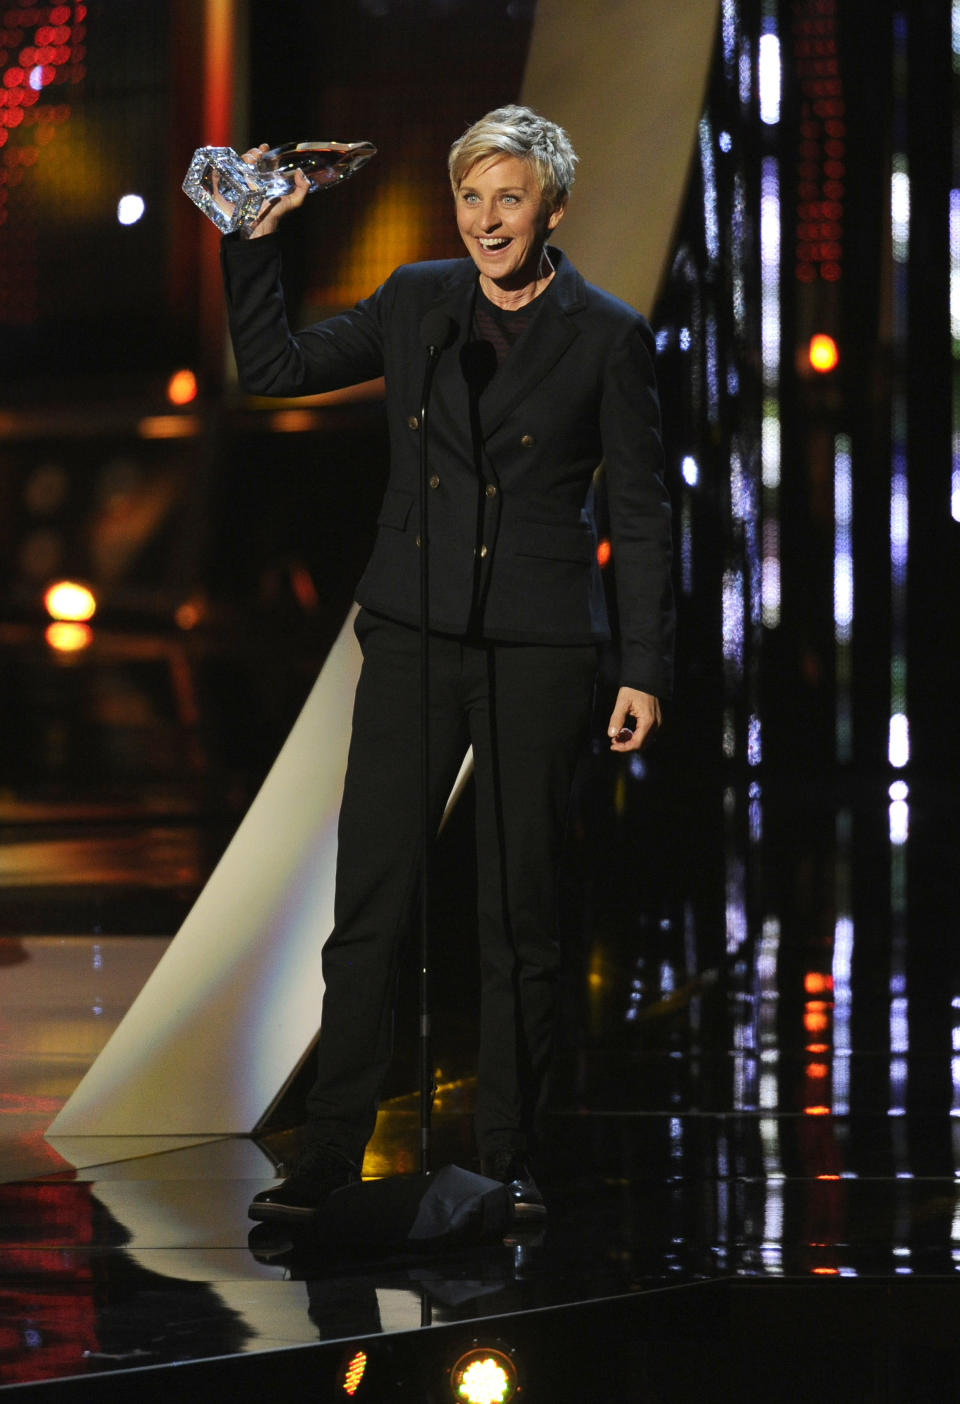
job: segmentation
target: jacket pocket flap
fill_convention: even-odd
[[[385,493],[377,520],[377,525],[390,527],[400,530],[405,528],[414,500],[412,494],[394,489],[388,489]]]

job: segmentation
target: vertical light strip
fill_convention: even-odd
[[[713,135],[709,116],[704,113],[699,123],[698,130],[703,188],[704,232],[706,252],[711,265],[715,265],[719,257],[719,226],[718,221],[716,176],[713,146]]]
[[[236,14],[235,0],[205,0],[204,9],[205,41],[204,66],[204,141],[211,145],[232,145],[233,135],[231,131]]]
[[[953,519],[960,522],[960,187],[960,151],[960,105],[954,97],[953,158],[954,186],[950,195],[949,232],[950,262],[950,315],[953,362],[952,389],[952,459],[950,511]],[[951,12],[952,42],[952,61],[955,89],[960,75],[960,0],[952,0]]]
[[[908,786],[903,780],[892,782],[889,789],[890,883],[891,958],[889,989],[890,1072],[889,1078],[890,1094],[889,1116],[905,1117],[907,1109],[909,1034],[909,1006],[906,969],[907,943],[907,844],[909,825]]]
[[[951,1078],[953,1091],[951,1113],[951,1117],[960,1119],[960,996],[954,995],[951,1001],[952,1021],[951,1040],[952,1044],[951,1063]],[[954,1131],[955,1152],[955,1167],[954,1178],[960,1181],[960,1136]],[[954,1261],[960,1266],[960,1246]],[[956,1241],[960,1245],[960,1231],[957,1232]],[[958,1204],[958,1213],[960,1213],[960,1204]]]
[[[960,189],[955,188],[950,193],[949,237],[950,257],[950,319],[953,362],[952,385],[952,459],[950,511],[953,519],[960,522]],[[954,166],[960,168],[960,129],[954,129]],[[954,9],[955,23],[960,23],[960,0],[955,0]]]
[[[778,1023],[779,996],[778,969],[781,929],[778,917],[770,916],[764,919],[756,960],[755,977],[759,1001],[757,1016],[761,1066],[760,1071],[759,1101],[761,1109],[776,1112],[779,1108],[779,1046]]]
[[[835,916],[832,974],[834,1010],[833,1048],[832,1110],[835,1115],[848,1115],[850,1108],[850,1088],[852,1049],[851,1025],[852,1011],[852,972],[854,941],[854,926],[852,900],[852,815],[849,809],[840,809],[836,819]]]
[[[762,560],[761,589],[763,626],[776,629],[781,618],[781,587],[779,501],[781,469],[781,429],[779,392],[781,348],[780,276],[781,272],[781,210],[779,166],[775,155],[762,160],[760,203],[761,307],[761,346],[763,397],[761,451],[762,499]],[[780,46],[776,28],[776,7],[772,0],[764,0],[762,27],[758,56],[758,80],[761,120],[771,127],[779,121],[781,82]]]
[[[911,200],[909,167],[905,149],[907,40],[906,14],[894,14],[893,47],[894,87],[894,128],[890,198],[890,221],[892,264],[892,329],[894,370],[892,395],[890,503],[891,652],[888,757],[890,765],[899,769],[907,765],[910,754],[909,725],[907,710],[907,579],[909,540],[909,487],[907,449],[908,411],[904,369],[907,357],[908,295],[907,286],[909,257]]]
[[[836,757],[842,764],[852,760],[852,673],[851,650],[854,603],[854,567],[852,543],[852,514],[853,506],[851,444],[848,435],[837,434],[834,445],[834,618],[836,685]]]
[[[232,133],[236,51],[237,0],[203,0],[203,140],[205,144],[231,146],[237,138]],[[197,235],[200,276],[199,301],[199,320],[205,373],[215,380],[229,363],[220,264],[219,235],[210,221],[203,221]]]

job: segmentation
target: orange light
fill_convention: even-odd
[[[344,1373],[342,1389],[344,1393],[351,1397],[356,1394],[366,1370],[367,1356],[365,1352],[359,1350],[349,1362]]]
[[[309,432],[315,430],[320,422],[320,416],[314,411],[298,409],[275,411],[270,417],[270,427],[276,432]]]
[[[804,982],[805,991],[809,994],[819,994],[832,991],[833,987],[833,979],[831,975],[820,972],[808,972],[805,977]]]
[[[86,623],[57,621],[48,625],[44,635],[48,645],[59,652],[68,653],[76,653],[88,647],[93,637],[92,631]]]
[[[822,1032],[829,1027],[829,1018],[827,1014],[819,1011],[808,1008],[805,1012],[803,1018],[804,1028],[811,1033],[817,1033]]]
[[[826,1079],[829,1075],[829,1068],[827,1064],[821,1063],[810,1063],[807,1068],[807,1076],[815,1080]]]
[[[836,342],[831,336],[822,333],[812,336],[809,346],[809,363],[814,370],[822,374],[828,373],[834,369],[838,363],[839,355]]]
[[[804,1113],[809,1116],[826,1116],[830,1114],[830,1108],[822,1105],[815,1105],[804,1108]]]
[[[140,437],[147,439],[166,439],[198,436],[201,428],[201,418],[196,415],[164,415],[148,416],[138,421],[137,430]]]
[[[610,540],[605,538],[598,541],[597,552],[597,559],[601,568],[605,567],[609,562],[612,556],[612,548]]]
[[[64,621],[86,621],[93,617],[96,610],[96,600],[89,588],[76,582],[60,581],[49,587],[44,596],[45,608],[52,619]]]
[[[824,1054],[829,1053],[830,1045],[826,1043],[810,1043],[805,1046],[805,1051],[810,1054]]]
[[[174,617],[178,627],[185,631],[195,628],[202,620],[204,616],[203,602],[197,598],[185,601],[175,609]]]
[[[176,371],[169,378],[166,391],[167,398],[171,404],[181,406],[191,403],[196,398],[198,391],[196,376],[192,370],[184,368]]]
[[[839,1269],[832,1267],[816,1267],[811,1270],[814,1275],[839,1275]]]
[[[816,1177],[818,1181],[840,1181],[842,1177],[838,1174],[825,1174],[818,1174]]]

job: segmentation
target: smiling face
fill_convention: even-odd
[[[530,162],[511,156],[496,156],[479,162],[468,171],[459,188],[456,198],[457,223],[460,234],[483,279],[489,280],[503,291],[517,292],[536,285],[540,269],[542,249],[548,235],[561,220],[564,206],[551,210],[542,197],[534,168]]]

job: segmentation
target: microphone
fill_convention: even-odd
[[[420,325],[420,341],[422,346],[432,357],[436,357],[454,341],[458,332],[457,322],[440,308],[433,308],[425,314]]]

